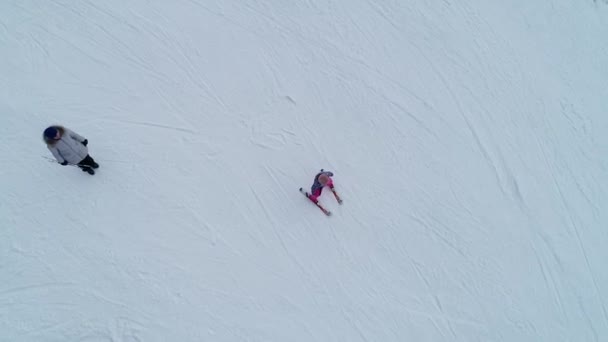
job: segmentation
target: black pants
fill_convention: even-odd
[[[96,167],[97,164],[92,157],[89,156],[91,155],[87,155],[84,159],[77,164],[83,171],[87,171],[95,167]]]

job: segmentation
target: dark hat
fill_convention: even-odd
[[[56,127],[52,126],[45,129],[43,136],[48,139],[53,139],[56,137],[58,130]]]

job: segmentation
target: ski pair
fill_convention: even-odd
[[[322,206],[321,204],[310,199],[308,192],[303,191],[303,187],[298,190],[304,195],[320,209],[325,215],[330,216],[331,212]],[[333,187],[331,190],[335,198],[339,204],[342,204],[342,200]]]

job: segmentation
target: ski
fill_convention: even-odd
[[[331,214],[332,213],[317,202],[312,201],[309,197],[309,195],[308,193],[303,191],[303,188],[300,188],[299,190],[303,195],[317,206],[325,215],[330,216]]]
[[[331,190],[335,198],[339,204],[342,204],[342,200],[335,189],[333,188],[331,188]]]

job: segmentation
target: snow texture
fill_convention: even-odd
[[[117,1],[0,1],[0,337],[0,341],[81,341],[85,342],[212,341],[608,341],[608,111],[608,7],[600,1],[363,0],[307,1],[232,0]],[[58,123],[88,137],[91,154],[102,165],[95,176],[51,163],[40,134],[47,125]],[[297,190],[309,186],[320,168],[335,172],[334,182],[345,203],[339,206],[328,191],[319,200],[334,214],[327,218]]]

